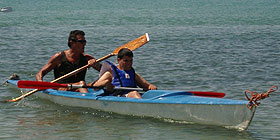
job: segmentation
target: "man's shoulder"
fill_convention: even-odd
[[[92,55],[85,53],[82,54],[85,56],[94,57]]]
[[[58,52],[54,54],[51,58],[52,59],[56,61],[61,60],[64,52],[62,51],[60,52]]]
[[[85,53],[81,54],[88,59],[93,59],[95,58],[91,55]]]
[[[64,53],[65,55],[64,51],[60,51],[62,52],[58,52],[53,55],[53,56],[58,57],[62,57],[63,55]]]

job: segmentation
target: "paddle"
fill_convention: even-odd
[[[28,88],[45,89],[56,89],[61,87],[68,88],[102,88],[104,87],[88,86],[77,85],[67,84],[63,84],[47,82],[35,81],[29,81],[19,80],[17,84],[18,87],[21,88]],[[212,92],[194,91],[187,91],[197,96],[210,97],[223,98],[225,95],[225,93],[216,92]],[[148,91],[142,88],[138,88],[122,87],[116,87],[113,89],[118,90],[131,90],[144,91]]]
[[[41,90],[46,89],[50,89],[67,88],[92,88],[101,89],[105,87],[88,86],[79,85],[65,84],[55,83],[40,81],[33,81],[23,80],[19,80],[17,84],[18,88],[26,88],[39,89]]]
[[[145,33],[145,34],[123,45],[114,50],[113,52],[97,60],[96,61],[96,62],[100,62],[110,57],[118,54],[119,50],[123,48],[127,48],[131,50],[132,51],[140,47],[145,44],[149,41],[149,38],[148,33]],[[53,83],[54,83],[66,78],[67,78],[77,73],[82,71],[87,68],[88,68],[89,65],[86,65],[73,71],[58,78],[50,82]],[[39,91],[39,89],[35,89],[33,90],[28,92],[14,99],[3,101],[0,102],[15,102],[21,100],[23,98],[33,94],[34,93],[38,91]]]

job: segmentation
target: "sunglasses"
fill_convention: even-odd
[[[86,43],[88,41],[84,40],[72,40],[72,41],[81,43],[82,44]]]

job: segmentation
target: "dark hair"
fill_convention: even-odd
[[[133,52],[127,48],[122,48],[118,53],[117,58],[118,58],[122,59],[124,56],[133,57]]]
[[[85,33],[83,31],[79,30],[74,30],[70,32],[68,40],[68,45],[71,49],[70,42],[70,40],[77,40],[76,36],[79,35],[85,36]]]

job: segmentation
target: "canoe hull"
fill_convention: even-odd
[[[248,101],[205,97],[193,96],[193,94],[185,91],[153,90],[144,93],[143,99],[138,99],[121,97],[111,96],[98,96],[104,92],[103,90],[95,91],[89,89],[90,93],[84,93],[65,91],[59,91],[51,89],[41,91],[35,94],[41,98],[47,99],[58,104],[70,106],[91,108],[102,111],[110,112],[127,115],[151,117],[168,119],[190,123],[194,123],[201,124],[221,126],[229,128],[233,128],[241,130],[246,130],[248,127],[255,113],[256,107],[251,109],[247,108]],[[7,81],[16,86],[18,81],[12,80]]]
[[[211,105],[203,104],[175,104],[153,103],[145,103],[129,102],[121,101],[101,100],[83,99],[52,95],[45,93],[40,93],[36,95],[42,98],[47,99],[58,104],[70,106],[92,108],[98,110],[126,115],[141,116],[151,117],[158,118],[170,119],[178,121],[183,121],[187,123],[192,123],[221,126],[229,128],[233,128],[243,130],[247,129],[254,115],[256,108],[248,109],[245,104],[235,105],[226,105],[228,104],[221,105],[215,104]],[[204,96],[200,98],[205,98]]]

